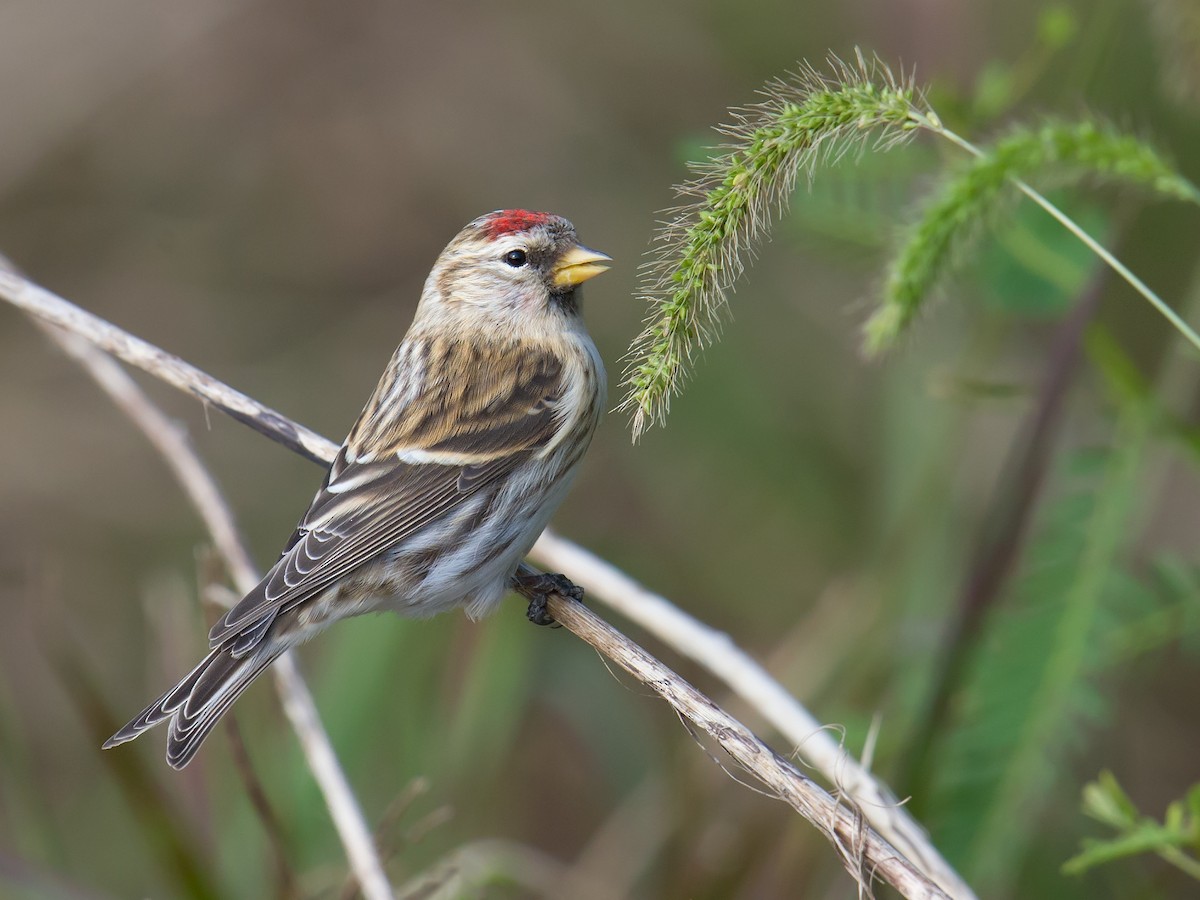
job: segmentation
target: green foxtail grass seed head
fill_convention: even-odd
[[[864,327],[864,345],[869,355],[887,348],[911,324],[940,279],[969,246],[978,229],[1020,190],[1053,215],[1154,305],[1198,348],[1200,337],[1124,266],[1027,183],[1063,185],[1091,178],[1135,184],[1163,196],[1200,203],[1199,192],[1150,147],[1100,121],[1049,121],[1037,126],[1019,126],[984,152],[945,127],[909,77],[899,78],[884,65],[857,52],[852,64],[831,56],[827,73],[804,63],[797,73],[765,85],[763,102],[734,112],[732,123],[717,129],[728,138],[711,161],[691,166],[697,177],[676,188],[684,204],[666,212],[652,243],[649,262],[643,267],[639,293],[651,309],[645,327],[627,351],[622,410],[630,413],[634,440],[654,423],[662,423],[698,352],[714,340],[728,307],[728,297],[772,219],[783,212],[801,170],[812,176],[816,166],[871,143],[872,149],[885,150],[910,138],[918,128],[936,133],[976,157],[944,182],[909,230],[889,268],[882,303]]]
[[[909,138],[918,125],[912,118],[922,100],[910,79],[898,78],[886,67],[857,53],[853,64],[831,57],[827,73],[805,64],[797,73],[765,85],[763,102],[733,113],[733,122],[717,129],[729,139],[712,161],[693,166],[697,178],[676,188],[679,195],[692,201],[668,211],[654,238],[650,262],[644,267],[639,293],[651,308],[646,327],[631,345],[623,381],[627,391],[620,408],[631,413],[634,440],[652,424],[665,420],[671,397],[678,393],[697,352],[713,341],[727,307],[727,295],[743,272],[757,240],[786,205],[798,173],[841,155],[872,140],[874,149],[886,149]]]
[[[1039,187],[1054,187],[1089,179],[1133,185],[1167,198],[1198,202],[1197,189],[1173,169],[1153,148],[1103,122],[1092,120],[1073,122],[1050,120],[1038,126],[1019,125],[943,181],[904,236],[887,272],[881,305],[864,326],[864,350],[871,356],[889,348],[922,310],[944,276],[964,256],[984,223],[996,219],[1017,196],[1019,180]]]

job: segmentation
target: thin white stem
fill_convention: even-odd
[[[200,516],[220,556],[239,590],[248,590],[257,583],[258,576],[228,506],[214,480],[195,452],[184,429],[160,410],[122,367],[108,355],[77,335],[51,326],[43,326],[42,330],[79,364],[146,436],[168,465]]]
[[[952,896],[936,884],[923,869],[895,848],[864,821],[864,810],[830,795],[769,748],[740,723],[693,686],[584,606],[556,593],[549,598],[548,608],[554,619],[651,688],[685,718],[716,742],[740,766],[758,780],[768,792],[790,805],[829,839],[848,872],[857,880],[861,889],[869,894],[871,880],[880,877],[907,897],[947,900]]]
[[[50,325],[42,329],[82,366],[151,441],[175,475],[204,522],[238,590],[245,594],[257,584],[259,576],[241,539],[231,511],[210,473],[199,459],[182,429],[157,407],[117,362],[81,337]],[[370,900],[390,900],[393,895],[370,830],[333,749],[309,691],[291,653],[284,654],[273,666],[278,691],[284,709],[322,794],[364,896]]]
[[[945,890],[926,874],[924,856],[937,857],[936,851],[919,853],[914,863],[864,822],[865,812],[845,791],[842,801],[834,798],[773,753],[745,728],[667,667],[582,607],[552,596],[551,611],[564,626],[622,666],[664,697],[672,706],[720,744],[739,763],[827,835],[866,894],[873,877],[882,877],[909,898],[973,897],[969,889],[957,890],[958,879],[949,879]],[[210,403],[310,459],[329,463],[337,446],[165,352],[126,333],[0,266],[0,296],[34,316],[76,333],[122,359]],[[719,659],[733,646],[727,637],[708,648],[717,659],[704,661],[719,670],[728,665]],[[837,774],[844,756],[828,775],[835,784],[846,780]],[[883,790],[870,797],[884,796],[884,805],[895,807],[890,794]],[[812,718],[805,742],[821,731]],[[661,636],[667,643],[675,643],[669,630]],[[359,854],[347,847],[353,865]],[[364,894],[372,882],[363,876]]]
[[[966,900],[975,895],[933,845],[922,827],[911,817],[887,787],[856,761],[817,719],[755,660],[738,647],[729,635],[703,623],[594,554],[547,529],[535,545],[529,557],[546,570],[566,573],[587,591],[586,597],[604,603],[683,655],[696,662],[725,683],[794,746],[795,752],[858,806],[863,816],[884,838],[911,859],[920,862],[923,871],[949,895]]]
[[[39,319],[79,335],[114,356],[195,397],[313,461],[330,464],[336,455],[337,445],[225,384],[186,362],[88,312],[24,278],[0,256],[0,297]]]
[[[1022,179],[1009,175],[1009,180],[1023,193],[1052,216],[1149,302],[1196,348],[1200,350],[1200,336],[1164,301],[1142,280],[1057,206]],[[962,149],[979,158],[987,156],[984,151],[956,133],[945,127],[935,113],[914,110],[910,115],[912,120],[926,129],[943,137]]]
[[[497,884],[513,885],[521,889],[520,896],[551,897],[568,896],[573,900],[613,900],[620,896],[601,881],[582,883],[577,881],[574,886],[575,892],[569,895],[556,893],[567,874],[566,867],[552,856],[528,846],[505,840],[485,839],[457,847],[419,876],[398,888],[398,900],[459,900],[466,897],[491,896],[487,888]]]
[[[296,664],[294,654],[289,651],[281,656],[272,666],[285,713],[298,736],[308,765],[322,792],[364,897],[368,900],[391,900],[394,895],[376,848],[374,839],[338,759],[313,698]]]

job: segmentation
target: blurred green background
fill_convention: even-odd
[[[3,0],[0,16],[0,249],[37,281],[337,440],[351,424],[408,323],[432,259],[465,222],[489,209],[516,206],[560,212],[619,264],[587,289],[586,314],[618,398],[622,356],[647,311],[635,297],[639,265],[659,214],[731,106],[749,104],[765,79],[859,46],[916,77],[948,124],[975,140],[1042,113],[1101,116],[1161,147],[1194,182],[1200,180],[1200,29],[1187,1],[1081,0],[1048,13],[1033,0],[910,0],[419,4],[365,0]],[[897,231],[954,151],[922,137],[913,147],[845,162],[801,189],[733,299],[735,318],[674,407],[669,423],[632,447],[622,415],[606,421],[556,527],[747,647],[858,754],[874,716],[882,723],[874,766],[903,795],[922,785],[912,807],[987,896],[1186,897],[1199,888],[1156,858],[1123,861],[1077,878],[1058,873],[1083,836],[1103,833],[1078,812],[1081,785],[1107,767],[1151,816],[1200,778],[1200,684],[1190,563],[1197,551],[1196,358],[1129,289],[1107,281],[1096,321],[1121,363],[1095,349],[1075,370],[1037,509],[1073,492],[1081,454],[1126,447],[1109,387],[1120,364],[1159,389],[1137,401],[1170,418],[1146,427],[1118,521],[1121,569],[1146,599],[1124,654],[1087,674],[1088,714],[1063,720],[1050,777],[1041,771],[992,852],[967,848],[983,811],[954,801],[955,751],[938,749],[967,719],[921,731],[935,676],[978,549],[1002,508],[1063,318],[1097,276],[1097,264],[1031,207],[994,226],[904,347],[881,362],[863,363],[857,341]],[[102,755],[100,740],[192,665],[204,646],[205,534],[162,462],[98,389],[13,309],[0,310],[0,898],[283,896],[263,828],[246,798],[222,731],[182,775],[162,763],[162,734]],[[782,804],[743,788],[715,766],[668,709],[565,632],[529,627],[517,600],[482,624],[454,615],[416,624],[385,615],[340,625],[301,654],[325,721],[371,822],[380,823],[394,881],[407,883],[448,853],[496,837],[520,846],[563,896],[699,898],[854,897],[824,839]],[[146,378],[150,393],[185,425],[228,494],[260,564],[271,562],[322,476],[309,462]],[[236,706],[236,721],[279,816],[298,896],[339,897],[347,873],[341,849],[271,689],[258,686]],[[1197,211],[1124,193],[1075,191],[1058,198],[1168,300],[1200,314]],[[651,641],[648,646],[721,700],[714,681]],[[531,886],[484,887],[471,896],[539,896]]]

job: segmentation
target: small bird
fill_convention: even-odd
[[[562,500],[598,425],[606,398],[605,368],[580,316],[580,284],[607,270],[611,257],[580,245],[573,224],[557,215],[523,210],[500,210],[471,221],[444,249],[426,280],[413,323],[337,455],[319,491],[277,561],[258,585],[220,618],[209,633],[210,652],[187,676],[106,741],[107,750],[170,718],[167,763],[177,769],[187,765],[223,713],[279,655],[342,618],[387,609],[408,617],[427,617],[459,606],[473,619],[490,612],[511,586],[532,596],[529,618],[546,625],[545,594],[570,584],[559,576],[517,573],[518,567]]]

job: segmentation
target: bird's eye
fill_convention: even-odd
[[[527,261],[527,255],[525,251],[520,249],[516,249],[508,252],[504,255],[503,259],[505,263],[514,268],[524,266]]]

